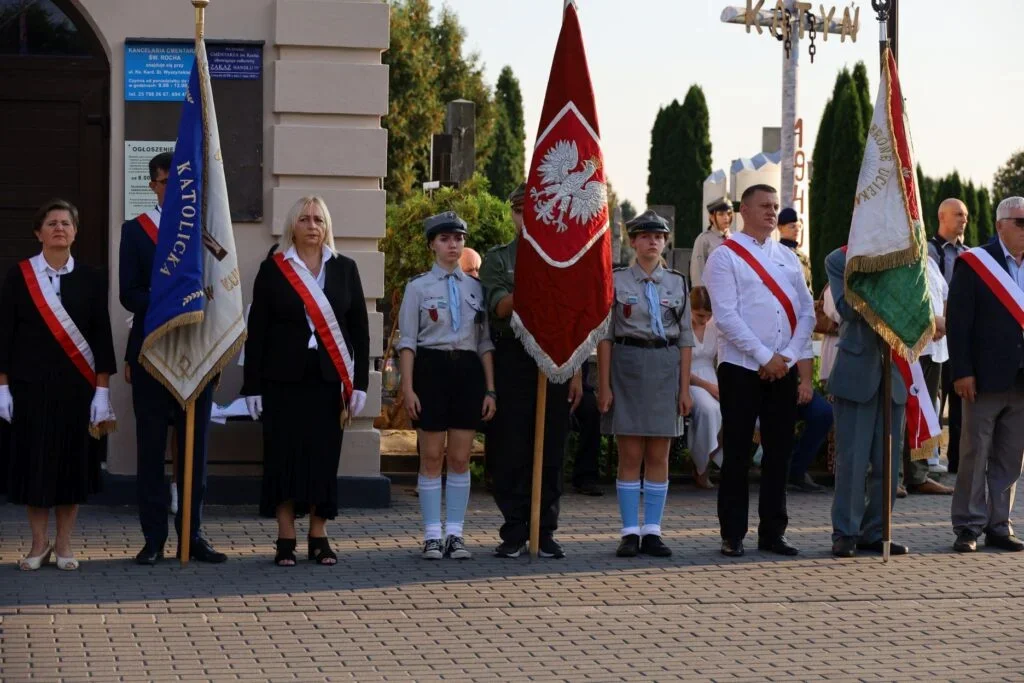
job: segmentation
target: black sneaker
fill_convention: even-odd
[[[622,537],[616,551],[616,557],[636,557],[640,550],[640,538],[638,534],[628,534]]]
[[[552,537],[544,537],[540,539],[539,545],[538,556],[543,558],[564,559],[565,553],[561,545]]]
[[[526,551],[526,542],[514,542],[505,540],[494,551],[495,556],[501,558],[516,558]]]
[[[470,559],[472,556],[471,552],[466,549],[462,536],[448,535],[445,542],[445,546],[444,555],[453,559]]]
[[[439,560],[443,558],[444,554],[444,546],[441,539],[429,539],[424,542],[422,554],[422,558],[428,560]]]
[[[639,549],[640,553],[657,557],[671,557],[672,551],[669,547],[665,545],[660,535],[648,534],[642,537]]]

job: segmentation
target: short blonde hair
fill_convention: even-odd
[[[283,254],[294,245],[294,229],[300,216],[305,209],[311,205],[318,207],[324,218],[325,228],[325,236],[324,243],[332,252],[336,252],[333,234],[331,215],[324,199],[316,194],[302,197],[294,203],[287,214],[284,229],[279,244],[279,248]]]

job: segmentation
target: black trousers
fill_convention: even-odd
[[[748,478],[751,461],[751,446],[756,419],[760,418],[760,436],[763,449],[759,502],[759,542],[770,542],[784,535],[788,524],[786,489],[796,421],[798,376],[795,367],[785,378],[772,382],[760,379],[758,373],[729,363],[721,363],[717,370],[723,426],[723,460],[718,498],[718,512],[722,539],[740,541],[748,531],[749,486]]]
[[[927,459],[912,460],[909,438],[906,428],[903,442],[902,463],[902,481],[905,487],[915,487],[927,482],[929,473]],[[929,395],[926,399],[934,402],[938,394],[940,377],[945,364],[933,362],[931,355],[921,355],[919,359]],[[924,396],[919,400],[925,400]]]
[[[498,339],[494,355],[497,411],[486,432],[486,462],[492,478],[494,498],[505,520],[499,535],[505,541],[520,543],[528,540],[529,530],[538,367],[516,339]],[[549,384],[547,390],[541,499],[540,535],[551,536],[558,527],[559,502],[562,491],[562,466],[569,424],[568,384]]]
[[[949,437],[947,450],[948,466],[948,472],[953,473],[958,472],[961,434],[962,408],[962,400],[953,389],[952,368],[952,362],[948,361],[942,364],[941,378],[942,390],[948,409],[948,423]]]
[[[137,501],[142,529],[147,542],[162,546],[168,535],[168,519],[169,497],[164,470],[165,456],[169,421],[178,431],[177,485],[180,504],[174,525],[180,539],[183,507],[185,412],[166,388],[140,365],[132,364],[132,397],[136,423],[137,447]],[[195,407],[192,498],[191,503],[191,538],[195,540],[200,534],[202,505],[206,489],[207,441],[214,382],[211,382],[197,399]]]
[[[585,390],[577,410],[571,415],[571,428],[579,434],[578,447],[575,454],[572,478],[572,482],[575,487],[596,483],[599,478],[598,460],[601,446],[600,417],[595,393]]]

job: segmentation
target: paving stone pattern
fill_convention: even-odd
[[[676,680],[763,681],[1024,680],[1024,555],[984,550],[968,557],[952,553],[948,497],[914,496],[897,503],[894,538],[909,544],[913,553],[884,565],[876,554],[843,561],[830,558],[829,495],[790,495],[790,539],[803,550],[797,559],[758,553],[754,533],[747,537],[747,556],[732,560],[719,555],[715,494],[680,486],[671,492],[664,529],[675,555],[667,560],[614,558],[618,521],[613,489],[602,499],[565,495],[559,536],[569,554],[565,560],[500,560],[490,556],[500,518],[489,496],[473,495],[466,532],[474,560],[426,562],[419,558],[419,509],[407,487],[395,487],[391,510],[345,510],[330,528],[341,562],[334,568],[316,566],[302,558],[295,569],[275,568],[271,562],[276,526],[247,508],[209,508],[205,521],[206,535],[231,558],[226,565],[179,568],[173,559],[149,569],[129,561],[142,544],[134,508],[83,507],[76,539],[82,570],[65,574],[50,566],[36,573],[18,572],[13,565],[29,548],[23,509],[0,505],[0,681],[463,680]]]

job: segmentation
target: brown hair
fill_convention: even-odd
[[[707,289],[703,286],[698,286],[691,289],[690,296],[691,310],[702,310],[712,314],[712,306],[710,297]]]
[[[35,214],[33,222],[33,233],[40,231],[47,216],[51,211],[63,210],[68,212],[76,231],[79,229],[79,215],[78,210],[71,202],[58,198],[54,198],[43,204],[39,210]]]

